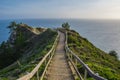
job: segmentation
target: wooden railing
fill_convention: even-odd
[[[47,68],[54,54],[55,49],[58,43],[59,38],[59,34],[58,34],[55,41],[54,42],[54,43],[51,49],[43,58],[31,72],[24,76],[19,78],[19,79],[16,80],[31,80],[29,79],[38,80],[42,80],[44,75],[45,75],[46,71]],[[42,70],[42,75],[38,74],[40,73],[40,69],[42,66],[43,64],[45,67],[43,71]]]
[[[96,80],[108,80],[98,75],[98,73],[96,74],[86,65],[88,64],[86,64],[74,53],[68,48],[67,41],[67,32],[65,33],[66,37],[65,46],[66,53],[68,57],[68,59],[69,59],[71,63],[74,68],[74,69],[76,72],[80,80],[86,80],[87,78],[87,74],[89,74],[89,76],[90,76]],[[85,69],[84,76],[82,77],[77,67],[78,63],[80,65]],[[83,79],[83,77],[84,77],[84,78]]]
[[[88,64],[85,64],[76,54],[75,56],[75,52],[74,54],[68,47],[67,42],[67,32],[64,34],[66,35],[65,46],[66,53],[68,57],[68,58],[77,74],[80,80],[86,80],[87,78],[87,74],[88,74],[93,78],[96,80],[108,80],[102,77],[97,74],[94,73],[87,65]],[[43,58],[38,64],[31,72],[24,76],[16,80],[31,80],[29,79],[36,80],[43,80],[44,77],[46,73],[48,66],[51,61],[52,58],[54,54],[55,49],[58,43],[59,37],[59,33],[58,36],[57,36],[55,41],[51,49]],[[84,78],[82,77],[77,67],[78,64],[82,65],[82,66],[85,70],[84,74]],[[38,73],[40,73],[40,69],[42,66],[43,64],[44,66],[44,70],[43,70],[41,75]]]

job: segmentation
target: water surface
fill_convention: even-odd
[[[25,23],[31,26],[38,27],[46,27],[53,28],[60,27],[63,22],[69,22],[69,23],[71,26],[71,28],[79,32],[80,34],[81,35],[86,38],[94,44],[94,45],[103,50],[106,52],[110,52],[108,51],[113,50],[117,51],[117,54],[118,52],[120,57],[120,20],[90,20],[74,19],[22,19],[20,20],[0,20],[0,44],[3,41],[8,39],[9,33],[8,35],[9,30],[6,28],[9,24],[12,21],[20,22]]]

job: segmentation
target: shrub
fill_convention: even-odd
[[[114,56],[117,60],[118,58],[118,56],[116,55],[118,55],[116,51],[113,50],[109,52],[109,55]]]
[[[65,23],[64,24],[63,22],[62,27],[66,29],[70,29],[70,24],[69,26],[68,22]]]

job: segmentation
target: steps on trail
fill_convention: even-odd
[[[55,54],[50,64],[46,73],[46,79],[49,80],[74,80],[73,75],[68,63],[65,52],[64,48],[65,44],[64,40],[65,42],[65,35],[62,33],[60,33],[60,39],[56,49]]]
[[[46,75],[49,77],[48,80],[73,80],[71,76],[73,75],[65,74],[50,74],[50,73]],[[54,76],[51,76],[52,75]]]

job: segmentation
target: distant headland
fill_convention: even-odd
[[[70,26],[67,22],[62,24],[62,27],[55,29],[47,28],[43,28],[37,27],[39,28],[33,28],[33,27],[26,24],[21,23],[11,22],[8,28],[10,30],[10,34],[9,39],[5,42],[3,41],[0,45],[0,79],[4,80],[14,80],[19,78],[31,72],[36,66],[46,55],[51,49],[53,45],[56,45],[54,43],[56,39],[57,35],[59,35],[58,31],[60,31],[64,33],[67,32],[67,44],[69,49],[76,55],[86,64],[87,64],[90,69],[94,72],[99,74],[99,76],[101,76],[109,80],[119,80],[120,78],[120,62],[118,59],[117,53],[115,51],[111,51],[109,54],[103,51],[96,47],[90,42],[85,38],[82,37],[79,33],[74,30],[70,30]],[[77,64],[77,68],[81,75],[84,75],[84,73],[83,69],[81,65]],[[39,74],[42,75],[45,66],[43,65]],[[88,80],[92,80],[92,79],[89,74],[87,74],[87,78]],[[60,66],[59,64],[58,62],[58,66]]]

